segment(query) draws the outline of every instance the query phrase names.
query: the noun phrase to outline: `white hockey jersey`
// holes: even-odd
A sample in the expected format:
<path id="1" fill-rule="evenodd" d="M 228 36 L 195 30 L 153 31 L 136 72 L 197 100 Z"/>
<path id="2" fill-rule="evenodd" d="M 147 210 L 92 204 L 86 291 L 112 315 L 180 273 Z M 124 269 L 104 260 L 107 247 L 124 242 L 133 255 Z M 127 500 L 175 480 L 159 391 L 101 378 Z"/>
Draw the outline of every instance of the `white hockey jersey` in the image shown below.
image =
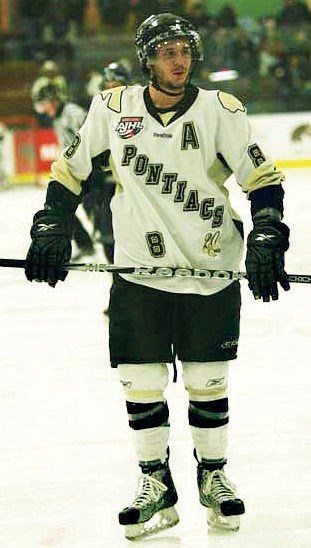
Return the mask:
<path id="1" fill-rule="evenodd" d="M 62 148 L 68 147 L 73 140 L 76 134 L 82 125 L 86 117 L 86 111 L 79 105 L 75 103 L 69 102 L 64 105 L 64 106 L 59 116 L 53 120 L 53 128 L 56 134 L 61 147 Z"/>
<path id="2" fill-rule="evenodd" d="M 224 270 L 238 270 L 243 250 L 243 241 L 240 229 L 242 223 L 231 207 L 224 183 L 233 172 L 244 193 L 248 193 L 264 186 L 281 184 L 283 176 L 253 140 L 244 106 L 233 96 L 216 90 L 210 91 L 192 87 L 187 101 L 179 111 L 168 116 L 166 126 L 151 103 L 148 88 L 133 86 L 115 88 L 98 94 L 93 100 L 86 120 L 72 143 L 52 167 L 52 177 L 78 195 L 81 190 L 81 182 L 87 178 L 92 168 L 92 158 L 109 151 L 111 168 L 118 187 L 111 203 L 115 244 L 115 264 L 125 266 L 162 266 Z M 162 290 L 181 293 L 212 294 L 226 287 L 231 281 L 194 278 L 136 278 L 131 275 L 123 275 L 130 281 Z"/>

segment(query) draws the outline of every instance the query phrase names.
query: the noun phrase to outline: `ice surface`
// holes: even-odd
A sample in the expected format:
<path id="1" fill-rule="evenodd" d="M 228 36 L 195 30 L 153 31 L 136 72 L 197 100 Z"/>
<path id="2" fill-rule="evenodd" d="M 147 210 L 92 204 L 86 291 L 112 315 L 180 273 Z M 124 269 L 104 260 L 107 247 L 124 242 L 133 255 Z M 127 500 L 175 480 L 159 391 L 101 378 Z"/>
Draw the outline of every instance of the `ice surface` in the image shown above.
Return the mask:
<path id="1" fill-rule="evenodd" d="M 108 324 L 102 313 L 108 302 L 110 279 L 108 274 L 70 272 L 65 282 L 52 289 L 43 284 L 26 282 L 22 270 L 2 268 L 0 272 L 0 304 L 1 310 L 0 359 L 0 548 L 110 548 L 130 546 L 117 522 L 118 511 L 131 500 L 136 487 L 137 471 L 123 397 L 115 371 L 110 369 L 108 350 Z M 207 533 L 204 509 L 199 505 L 195 479 L 195 465 L 187 420 L 187 402 L 180 375 L 177 385 L 170 383 L 167 393 L 171 417 L 171 465 L 179 495 L 178 509 L 181 521 L 178 526 L 153 538 L 135 543 L 136 548 L 309 548 L 311 544 L 311 416 L 310 332 L 311 286 L 293 283 L 290 293 L 281 293 L 279 301 L 271 303 L 255 302 L 247 288 L 246 282 L 242 282 L 243 300 L 239 359 L 232 364 L 230 375 L 230 407 L 231 413 L 228 474 L 237 485 L 247 507 L 239 533 Z M 307 170 L 288 170 L 286 186 L 286 220 L 292 229 L 291 247 L 287 254 L 287 271 L 311 274 L 310 241 L 311 173 Z M 0 252 L 2 257 L 24 258 L 29 244 L 29 230 L 33 213 L 43 205 L 45 190 L 34 187 L 18 187 L 0 193 Z M 238 188 L 230 183 L 233 201 L 249 228 L 249 204 Z M 105 260 L 99 248 L 97 261 Z"/>

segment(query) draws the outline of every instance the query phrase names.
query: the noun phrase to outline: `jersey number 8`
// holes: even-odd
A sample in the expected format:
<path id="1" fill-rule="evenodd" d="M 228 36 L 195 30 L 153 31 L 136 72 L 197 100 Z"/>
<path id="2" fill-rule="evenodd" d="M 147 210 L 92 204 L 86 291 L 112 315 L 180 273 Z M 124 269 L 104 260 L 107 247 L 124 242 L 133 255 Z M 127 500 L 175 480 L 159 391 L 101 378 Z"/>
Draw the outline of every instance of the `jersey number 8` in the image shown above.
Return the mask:
<path id="1" fill-rule="evenodd" d="M 149 251 L 152 257 L 159 258 L 164 256 L 166 252 L 165 249 L 164 239 L 162 233 L 161 233 L 157 231 L 153 231 L 155 232 L 150 232 L 146 233 L 146 238 L 148 246 Z"/>

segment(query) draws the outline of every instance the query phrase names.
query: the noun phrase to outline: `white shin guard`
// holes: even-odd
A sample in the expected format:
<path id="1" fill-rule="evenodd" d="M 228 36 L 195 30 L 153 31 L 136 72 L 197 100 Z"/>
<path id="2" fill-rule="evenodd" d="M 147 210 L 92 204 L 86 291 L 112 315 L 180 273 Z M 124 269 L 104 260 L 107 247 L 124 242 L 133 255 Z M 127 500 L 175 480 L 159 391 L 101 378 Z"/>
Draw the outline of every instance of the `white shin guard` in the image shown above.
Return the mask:
<path id="1" fill-rule="evenodd" d="M 224 418 L 227 412 L 211 412 L 209 409 L 220 407 L 227 404 L 228 362 L 185 362 L 183 365 L 183 376 L 185 387 L 189 394 L 189 407 L 197 407 L 198 413 L 202 413 L 202 423 L 199 425 L 190 424 L 191 432 L 196 453 L 199 461 L 203 459 L 211 461 L 216 461 L 225 459 L 227 447 L 227 442 L 228 424 L 220 424 L 228 419 Z M 204 428 L 205 419 L 209 426 Z M 210 416 L 209 421 L 205 418 Z"/>
<path id="2" fill-rule="evenodd" d="M 149 404 L 163 402 L 166 406 L 166 401 L 164 397 L 164 392 L 168 382 L 168 369 L 166 363 L 160 363 L 156 364 L 119 364 L 118 369 L 121 383 L 124 390 L 127 402 L 134 404 Z M 167 457 L 167 449 L 169 433 L 169 425 L 148 428 L 132 429 L 134 445 L 139 462 L 143 462 L 157 460 L 165 461 Z"/>

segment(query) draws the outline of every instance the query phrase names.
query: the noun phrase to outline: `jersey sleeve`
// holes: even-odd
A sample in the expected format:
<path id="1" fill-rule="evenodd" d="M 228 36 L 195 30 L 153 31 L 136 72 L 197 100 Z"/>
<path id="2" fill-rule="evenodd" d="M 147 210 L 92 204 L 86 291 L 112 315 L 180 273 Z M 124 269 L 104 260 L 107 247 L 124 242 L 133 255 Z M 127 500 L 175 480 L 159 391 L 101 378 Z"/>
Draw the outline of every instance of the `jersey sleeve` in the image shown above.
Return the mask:
<path id="1" fill-rule="evenodd" d="M 72 141 L 71 145 L 63 150 L 58 160 L 53 163 L 51 167 L 51 176 L 52 180 L 56 180 L 76 195 L 80 195 L 82 188 L 81 183 L 86 180 L 92 171 L 92 158 L 109 149 L 109 136 L 107 118 L 107 108 L 100 93 L 93 98 L 89 111 L 83 124 Z"/>
<path id="2" fill-rule="evenodd" d="M 249 196 L 254 191 L 273 185 L 280 185 L 284 179 L 283 173 L 276 168 L 273 162 L 254 139 L 251 126 L 244 105 L 234 96 L 220 91 L 217 94 L 217 105 L 218 125 L 217 146 L 219 152 L 230 169 L 234 174 L 238 183 Z"/>
<path id="3" fill-rule="evenodd" d="M 86 118 L 86 111 L 80 107 L 76 105 L 75 104 L 75 108 L 71 110 L 70 114 L 69 127 L 72 129 L 75 134 L 79 131 L 83 124 Z"/>

